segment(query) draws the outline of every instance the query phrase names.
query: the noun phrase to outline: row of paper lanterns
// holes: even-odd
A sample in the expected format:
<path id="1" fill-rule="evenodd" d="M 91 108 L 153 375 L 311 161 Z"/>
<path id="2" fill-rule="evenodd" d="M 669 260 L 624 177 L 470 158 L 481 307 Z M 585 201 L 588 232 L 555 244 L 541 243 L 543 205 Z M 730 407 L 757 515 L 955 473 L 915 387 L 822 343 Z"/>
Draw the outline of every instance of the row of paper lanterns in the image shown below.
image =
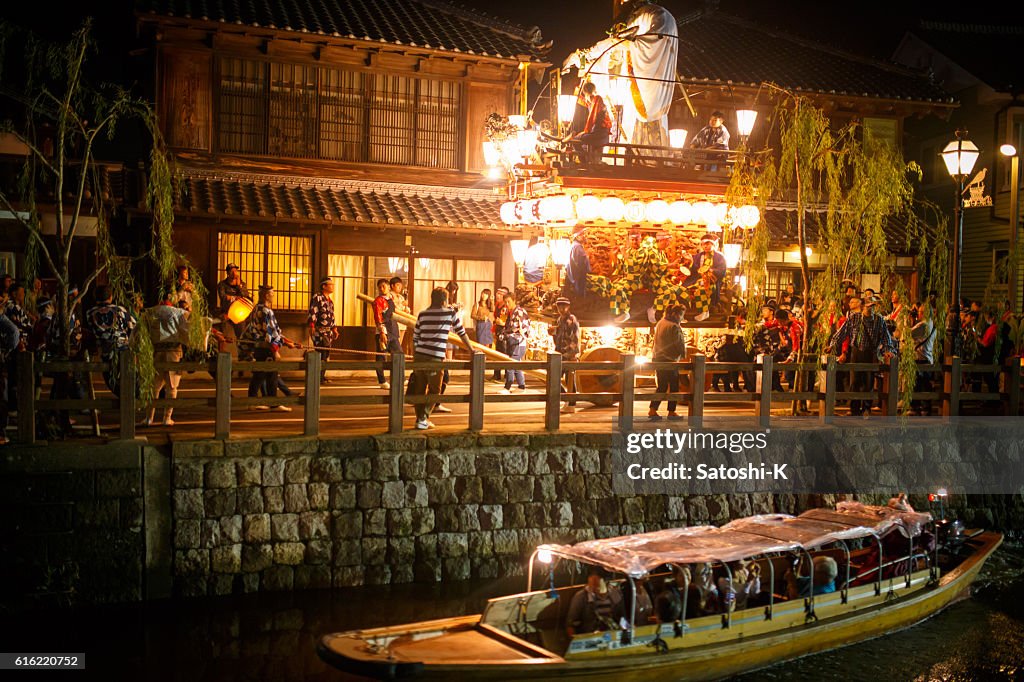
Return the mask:
<path id="1" fill-rule="evenodd" d="M 648 200 L 633 199 L 627 202 L 616 196 L 600 197 L 588 194 L 580 197 L 574 201 L 570 195 L 552 195 L 536 199 L 526 199 L 504 202 L 500 210 L 500 217 L 505 224 L 510 225 L 591 223 L 600 220 L 611 223 L 624 221 L 633 224 L 646 222 L 658 225 L 671 223 L 677 225 L 699 224 L 712 228 L 724 225 L 747 229 L 755 227 L 760 221 L 760 210 L 754 205 L 731 206 L 723 202 L 715 203 L 707 201 L 689 202 L 684 200 L 666 201 L 660 198 Z"/>

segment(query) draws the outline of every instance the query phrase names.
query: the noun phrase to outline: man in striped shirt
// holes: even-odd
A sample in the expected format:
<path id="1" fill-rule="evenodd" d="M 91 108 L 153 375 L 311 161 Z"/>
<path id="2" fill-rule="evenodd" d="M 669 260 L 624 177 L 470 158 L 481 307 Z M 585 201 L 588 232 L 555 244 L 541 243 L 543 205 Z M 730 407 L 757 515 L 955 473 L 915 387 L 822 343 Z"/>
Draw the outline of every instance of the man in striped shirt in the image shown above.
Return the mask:
<path id="1" fill-rule="evenodd" d="M 431 306 L 419 313 L 413 334 L 414 352 L 414 361 L 441 361 L 445 360 L 449 332 L 457 334 L 468 348 L 469 339 L 460 319 L 459 311 L 447 305 L 448 294 L 445 289 L 438 287 L 431 292 Z M 443 370 L 414 370 L 408 393 L 414 395 L 440 394 Z M 429 418 L 434 405 L 418 404 L 415 407 L 417 417 L 416 428 L 422 430 L 434 427 Z"/>

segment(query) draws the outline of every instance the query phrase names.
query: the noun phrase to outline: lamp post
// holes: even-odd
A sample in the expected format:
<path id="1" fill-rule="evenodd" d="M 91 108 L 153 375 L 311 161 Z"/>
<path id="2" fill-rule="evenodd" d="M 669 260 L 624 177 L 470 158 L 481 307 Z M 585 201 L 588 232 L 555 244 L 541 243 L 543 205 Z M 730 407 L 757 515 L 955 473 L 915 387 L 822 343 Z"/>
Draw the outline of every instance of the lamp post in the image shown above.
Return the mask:
<path id="1" fill-rule="evenodd" d="M 737 122 L 737 131 L 741 138 L 741 142 L 744 147 L 751 133 L 757 118 L 758 112 L 752 109 L 748 110 L 736 110 Z"/>
<path id="2" fill-rule="evenodd" d="M 1019 275 L 1019 259 L 1017 255 L 1020 175 L 1019 174 L 1019 152 L 1013 144 L 1002 144 L 999 151 L 1005 156 L 1010 157 L 1011 165 L 1011 180 L 1009 214 L 1010 253 L 1013 260 L 1010 270 L 1009 287 L 1011 305 L 1016 309 L 1016 303 Z"/>
<path id="3" fill-rule="evenodd" d="M 961 344 L 960 296 L 961 292 L 961 260 L 963 221 L 963 194 L 966 181 L 972 171 L 980 153 L 978 148 L 972 141 L 965 139 L 967 130 L 956 130 L 956 139 L 948 143 L 940 154 L 950 175 L 956 184 L 956 194 L 954 208 L 954 234 L 952 265 L 951 286 L 952 335 L 951 344 L 952 355 L 960 356 Z"/>

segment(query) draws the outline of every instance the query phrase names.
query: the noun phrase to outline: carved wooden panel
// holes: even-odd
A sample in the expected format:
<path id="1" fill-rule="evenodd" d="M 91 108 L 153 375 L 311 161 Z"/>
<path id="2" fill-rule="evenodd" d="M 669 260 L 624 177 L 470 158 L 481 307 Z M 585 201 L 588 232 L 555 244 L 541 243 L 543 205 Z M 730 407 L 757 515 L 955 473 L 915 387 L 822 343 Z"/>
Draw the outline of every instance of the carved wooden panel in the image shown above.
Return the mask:
<path id="1" fill-rule="evenodd" d="M 511 86 L 506 86 L 471 84 L 468 88 L 466 130 L 465 138 L 467 163 L 466 171 L 486 172 L 482 146 L 484 139 L 484 124 L 488 115 L 495 112 L 505 115 L 511 114 Z"/>
<path id="2" fill-rule="evenodd" d="M 171 147 L 182 149 L 210 150 L 211 107 L 210 56 L 205 53 L 186 51 L 169 51 L 164 53 L 162 75 L 164 132 Z"/>

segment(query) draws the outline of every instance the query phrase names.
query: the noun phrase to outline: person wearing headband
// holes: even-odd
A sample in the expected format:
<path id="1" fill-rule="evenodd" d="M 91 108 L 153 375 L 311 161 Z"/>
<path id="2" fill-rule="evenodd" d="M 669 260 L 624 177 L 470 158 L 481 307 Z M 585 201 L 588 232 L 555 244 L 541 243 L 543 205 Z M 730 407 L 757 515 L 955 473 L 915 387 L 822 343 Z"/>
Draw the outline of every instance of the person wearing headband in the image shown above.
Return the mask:
<path id="1" fill-rule="evenodd" d="M 307 322 L 309 327 L 312 344 L 317 347 L 323 363 L 328 362 L 330 355 L 330 346 L 337 337 L 334 303 L 332 297 L 334 286 L 333 278 L 325 277 L 320 282 L 320 291 L 311 298 L 308 310 Z M 320 384 L 328 383 L 325 365 L 321 366 Z"/>

